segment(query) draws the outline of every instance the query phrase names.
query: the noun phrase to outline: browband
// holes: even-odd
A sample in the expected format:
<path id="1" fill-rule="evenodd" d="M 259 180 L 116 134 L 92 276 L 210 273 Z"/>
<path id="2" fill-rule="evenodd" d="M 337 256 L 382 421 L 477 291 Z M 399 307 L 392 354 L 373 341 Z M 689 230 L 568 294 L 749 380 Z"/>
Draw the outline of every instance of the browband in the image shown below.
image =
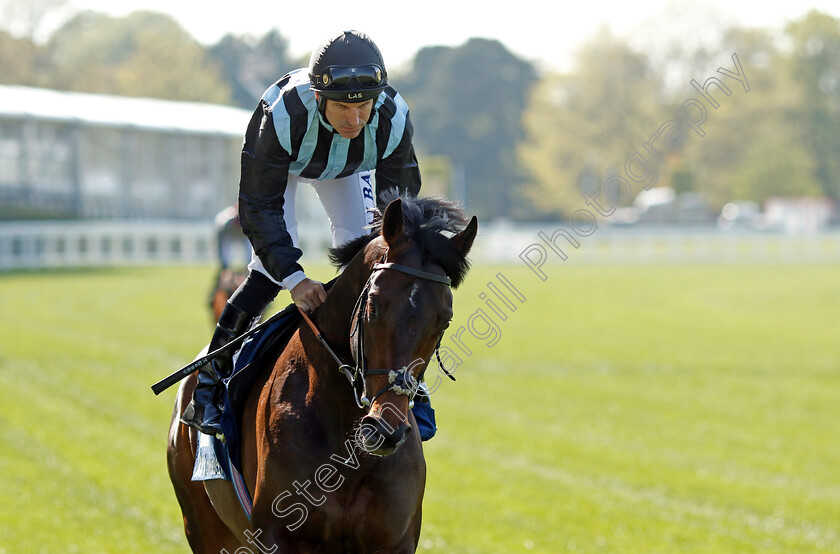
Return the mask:
<path id="1" fill-rule="evenodd" d="M 417 277 L 445 284 L 449 286 L 451 285 L 451 279 L 447 277 L 426 272 L 403 265 L 391 263 L 378 263 L 373 266 L 373 270 L 389 269 L 398 271 Z"/>

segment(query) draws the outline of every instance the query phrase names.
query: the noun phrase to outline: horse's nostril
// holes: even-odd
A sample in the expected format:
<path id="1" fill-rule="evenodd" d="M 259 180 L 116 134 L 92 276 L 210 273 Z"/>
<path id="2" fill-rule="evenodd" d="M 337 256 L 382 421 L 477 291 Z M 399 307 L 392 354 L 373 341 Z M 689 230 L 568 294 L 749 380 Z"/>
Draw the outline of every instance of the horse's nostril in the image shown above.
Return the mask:
<path id="1" fill-rule="evenodd" d="M 367 428 L 373 430 L 379 431 L 382 429 L 382 425 L 380 421 L 373 416 L 367 415 L 361 419 L 362 429 Z"/>
<path id="2" fill-rule="evenodd" d="M 368 452 L 377 455 L 388 455 L 392 453 L 404 443 L 408 435 L 412 430 L 411 426 L 402 421 L 395 429 L 383 419 L 368 415 L 362 418 L 360 427 L 357 432 L 357 440 L 359 445 Z"/>

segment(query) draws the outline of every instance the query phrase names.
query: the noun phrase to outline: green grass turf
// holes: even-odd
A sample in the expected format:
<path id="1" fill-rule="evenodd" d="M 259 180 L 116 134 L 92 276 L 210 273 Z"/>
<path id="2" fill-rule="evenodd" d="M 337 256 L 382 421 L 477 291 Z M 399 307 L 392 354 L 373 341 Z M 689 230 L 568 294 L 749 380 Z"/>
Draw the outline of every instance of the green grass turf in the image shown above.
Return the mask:
<path id="1" fill-rule="evenodd" d="M 840 326 L 840 266 L 550 267 L 545 283 L 524 266 L 476 267 L 456 295 L 454 320 L 444 344 L 460 357 L 456 382 L 442 381 L 433 398 L 440 430 L 425 446 L 428 470 L 421 552 L 793 552 L 840 551 Z M 174 389 L 155 398 L 149 384 L 190 360 L 210 335 L 212 322 L 203 302 L 213 273 L 210 268 L 166 267 L 6 274 L 0 280 L 0 554 L 51 552 L 187 552 L 178 506 L 166 473 L 164 451 Z M 526 298 L 511 311 L 486 288 L 499 272 Z M 496 326 L 496 343 L 491 347 L 487 319 Z M 507 320 L 494 313 L 486 301 L 492 298 Z M 469 356 L 451 340 L 460 330 L 460 339 Z M 328 280 L 334 272 L 323 268 L 317 277 Z M 472 317 L 481 308 L 487 318 Z"/>

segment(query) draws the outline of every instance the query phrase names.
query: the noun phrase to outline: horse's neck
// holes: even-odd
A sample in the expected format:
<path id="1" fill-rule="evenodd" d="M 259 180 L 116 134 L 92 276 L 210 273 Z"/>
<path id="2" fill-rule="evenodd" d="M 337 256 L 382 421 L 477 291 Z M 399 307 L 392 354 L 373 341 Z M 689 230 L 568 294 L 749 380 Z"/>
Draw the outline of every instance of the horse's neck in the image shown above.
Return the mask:
<path id="1" fill-rule="evenodd" d="M 315 373 L 309 377 L 309 383 L 316 388 L 309 392 L 319 398 L 327 401 L 322 407 L 322 415 L 333 421 L 353 420 L 358 417 L 352 391 L 346 376 L 339 370 L 335 361 L 327 349 L 307 325 L 302 324 L 298 339 L 305 355 L 300 361 L 304 364 L 298 369 Z M 369 272 L 362 264 L 350 264 L 332 286 L 325 301 L 312 316 L 313 321 L 327 344 L 340 359 L 342 363 L 352 363 L 349 343 L 351 315 L 357 298 Z"/>
<path id="2" fill-rule="evenodd" d="M 348 352 L 349 346 L 350 327 L 352 318 L 352 311 L 371 270 L 366 267 L 362 256 L 357 256 L 347 267 L 331 288 L 323 305 L 317 310 L 313 316 L 314 321 L 329 344 L 344 352 Z"/>
<path id="3" fill-rule="evenodd" d="M 321 335 L 335 355 L 344 363 L 350 363 L 350 329 L 353 308 L 370 270 L 357 256 L 347 267 L 330 289 L 325 301 L 311 317 Z M 309 359 L 314 371 L 321 372 L 339 373 L 335 366 L 335 361 L 325 346 L 321 344 L 316 335 L 304 325 L 301 332 L 300 339 L 308 354 L 314 355 L 315 359 Z"/>

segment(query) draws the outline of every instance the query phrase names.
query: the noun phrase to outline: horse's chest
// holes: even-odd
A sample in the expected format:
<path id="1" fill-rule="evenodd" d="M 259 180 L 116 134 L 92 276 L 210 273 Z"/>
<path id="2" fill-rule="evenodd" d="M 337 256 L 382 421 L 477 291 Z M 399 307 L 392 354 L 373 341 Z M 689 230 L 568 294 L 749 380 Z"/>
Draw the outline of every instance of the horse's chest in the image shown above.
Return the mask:
<path id="1" fill-rule="evenodd" d="M 350 441 L 333 452 L 306 453 L 273 463 L 272 477 L 266 481 L 260 495 L 261 507 L 254 514 L 254 523 L 261 528 L 269 527 L 291 540 L 302 540 L 335 547 L 335 551 L 360 552 L 386 544 L 398 544 L 410 529 L 419 524 L 420 507 L 425 479 L 425 464 L 409 456 L 414 449 L 410 447 L 403 453 L 387 458 L 375 458 L 359 452 Z M 271 506 L 265 501 L 271 497 Z"/>

